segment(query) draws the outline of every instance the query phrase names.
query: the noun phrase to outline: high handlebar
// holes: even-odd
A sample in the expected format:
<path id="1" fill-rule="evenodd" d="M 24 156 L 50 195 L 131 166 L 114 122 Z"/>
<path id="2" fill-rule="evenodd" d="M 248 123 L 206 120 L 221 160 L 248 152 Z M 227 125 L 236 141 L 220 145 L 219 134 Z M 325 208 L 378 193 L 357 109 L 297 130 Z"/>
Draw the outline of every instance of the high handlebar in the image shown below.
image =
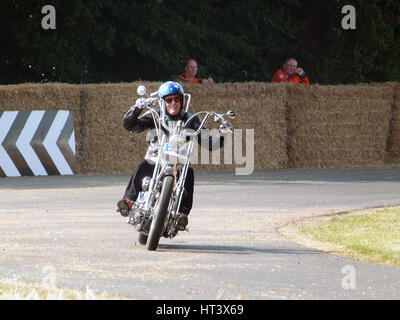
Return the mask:
<path id="1" fill-rule="evenodd" d="M 228 133 L 232 133 L 233 128 L 231 124 L 226 120 L 225 120 L 224 116 L 227 116 L 231 118 L 235 118 L 235 111 L 230 110 L 225 114 L 220 114 L 213 111 L 201 111 L 194 114 L 180 126 L 180 130 L 184 130 L 189 122 L 196 116 L 198 116 L 201 114 L 205 114 L 205 115 L 197 131 L 191 133 L 189 132 L 185 133 L 189 136 L 195 136 L 199 134 L 205 125 L 210 116 L 214 116 L 214 121 L 220 125 L 219 130 L 221 132 Z M 169 127 L 166 122 L 166 118 L 159 115 L 150 105 L 153 105 L 159 98 L 149 98 L 145 99 L 141 98 L 144 100 L 137 101 L 135 105 L 130 108 L 133 109 L 137 108 L 142 109 L 147 108 L 153 116 L 155 122 L 159 122 L 169 133 L 174 134 L 174 130 Z"/>
<path id="2" fill-rule="evenodd" d="M 136 108 L 143 109 L 152 105 L 159 99 L 157 98 L 140 98 L 136 100 L 135 105 L 131 106 L 131 110 L 132 109 Z"/>
<path id="3" fill-rule="evenodd" d="M 151 92 L 150 97 L 153 97 L 158 95 L 158 91 L 152 93 Z"/>
<path id="4" fill-rule="evenodd" d="M 158 96 L 158 91 L 148 94 L 146 94 L 146 88 L 143 86 L 139 86 L 137 90 L 139 95 L 147 95 L 148 98 L 141 98 L 137 99 L 135 105 L 130 108 L 133 109 L 142 109 L 147 108 L 152 113 L 153 117 L 156 127 L 158 127 L 156 121 L 169 132 L 173 134 L 175 132 L 170 128 L 169 128 L 166 122 L 166 115 L 164 114 L 159 115 L 152 107 L 158 101 L 161 110 L 165 110 L 165 101 Z M 203 127 L 210 116 L 214 115 L 214 121 L 220 123 L 219 131 L 225 133 L 229 132 L 231 133 L 233 129 L 230 123 L 224 119 L 224 116 L 227 116 L 231 118 L 235 118 L 235 113 L 233 110 L 229 110 L 226 114 L 219 114 L 215 112 L 211 111 L 201 111 L 194 114 L 184 123 L 180 125 L 180 129 L 185 129 L 187 125 L 192 118 L 201 114 L 205 113 L 204 119 L 202 120 L 201 124 L 196 132 L 188 135 L 198 135 Z M 188 103 L 187 108 L 190 102 L 190 95 L 188 95 Z"/>

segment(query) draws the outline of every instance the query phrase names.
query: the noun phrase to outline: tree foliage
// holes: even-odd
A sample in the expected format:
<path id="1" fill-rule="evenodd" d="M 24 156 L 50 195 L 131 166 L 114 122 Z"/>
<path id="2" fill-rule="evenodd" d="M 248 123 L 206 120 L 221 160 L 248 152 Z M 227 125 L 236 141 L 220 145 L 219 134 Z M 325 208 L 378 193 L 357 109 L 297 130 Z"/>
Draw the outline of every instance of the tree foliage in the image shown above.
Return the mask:
<path id="1" fill-rule="evenodd" d="M 356 30 L 343 30 L 341 26 L 342 15 L 341 10 L 348 0 L 284 0 L 276 1 L 254 0 L 138 0 L 134 1 L 116 0 L 23 0 L 2 0 L 0 4 L 1 29 L 0 34 L 0 83 L 42 82 L 53 81 L 76 83 L 97 82 L 113 82 L 143 80 L 167 80 L 174 74 L 182 73 L 186 59 L 194 58 L 198 61 L 200 76 L 212 76 L 217 82 L 269 81 L 274 73 L 288 57 L 295 57 L 314 83 L 343 83 L 389 81 L 400 81 L 400 3 L 393 0 L 353 0 L 352 4 L 356 9 Z M 56 8 L 56 30 L 44 30 L 41 26 L 43 15 L 40 10 L 49 3 Z"/>

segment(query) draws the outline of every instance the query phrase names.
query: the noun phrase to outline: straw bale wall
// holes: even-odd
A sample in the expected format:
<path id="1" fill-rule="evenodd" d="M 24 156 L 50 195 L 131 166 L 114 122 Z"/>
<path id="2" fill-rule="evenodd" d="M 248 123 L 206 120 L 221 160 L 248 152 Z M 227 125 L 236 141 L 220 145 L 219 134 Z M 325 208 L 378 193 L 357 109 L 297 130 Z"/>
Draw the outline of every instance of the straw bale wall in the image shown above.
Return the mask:
<path id="1" fill-rule="evenodd" d="M 136 92 L 137 84 L 126 84 L 93 84 L 81 86 L 85 98 L 83 103 L 85 107 L 84 119 L 85 125 L 85 134 L 82 141 L 81 153 L 84 160 L 81 164 L 81 173 L 125 173 L 132 172 L 137 162 L 143 158 L 147 147 L 145 140 L 146 133 L 132 135 L 123 128 L 122 121 L 124 115 L 134 103 L 138 97 Z M 155 91 L 158 86 L 153 83 L 144 83 L 148 88 L 149 92 Z"/>
<path id="2" fill-rule="evenodd" d="M 231 121 L 235 129 L 242 129 L 242 155 L 246 158 L 246 129 L 254 129 L 254 170 L 297 168 L 347 168 L 382 167 L 387 159 L 400 159 L 400 84 L 396 83 L 360 85 L 325 86 L 313 85 L 309 86 L 284 84 L 256 83 L 226 83 L 208 85 L 184 86 L 185 91 L 192 95 L 191 111 L 214 110 L 221 113 L 231 109 L 235 110 L 237 117 Z M 131 173 L 138 161 L 143 158 L 147 148 L 146 133 L 131 135 L 122 126 L 122 117 L 137 98 L 136 88 L 140 84 L 144 84 L 149 92 L 156 91 L 161 82 L 136 82 L 115 84 L 89 84 L 77 85 L 52 83 L 44 84 L 28 84 L 0 86 L 0 110 L 69 110 L 73 112 L 76 138 L 76 174 L 111 173 Z M 209 164 L 194 164 L 196 170 L 231 170 L 245 166 L 237 163 L 234 155 L 232 164 L 223 164 L 224 152 L 220 153 L 220 164 L 211 164 L 211 154 Z M 207 126 L 211 129 L 216 125 L 209 121 Z"/>
<path id="3" fill-rule="evenodd" d="M 400 83 L 395 83 L 397 84 L 393 84 L 393 101 L 391 118 L 391 122 L 390 124 L 391 128 L 391 132 L 389 136 L 388 143 L 388 150 L 392 161 L 397 161 L 392 159 L 400 158 Z"/>
<path id="4" fill-rule="evenodd" d="M 254 129 L 254 163 L 255 169 L 275 169 L 284 168 L 287 163 L 286 145 L 285 108 L 286 92 L 284 88 L 275 89 L 265 83 L 252 84 L 223 84 L 216 86 L 184 86 L 185 92 L 190 92 L 192 99 L 190 111 L 212 110 L 223 113 L 233 108 L 238 116 L 231 122 L 236 129 L 242 129 L 242 156 L 246 157 L 246 129 Z M 137 98 L 136 90 L 138 83 L 131 84 L 111 84 L 85 85 L 81 86 L 83 111 L 82 116 L 85 125 L 82 129 L 85 133 L 81 140 L 81 152 L 80 173 L 124 173 L 131 172 L 138 161 L 142 159 L 147 149 L 146 132 L 133 135 L 126 131 L 121 125 L 123 116 Z M 232 154 L 232 164 L 224 164 L 224 149 L 216 151 L 220 154 L 220 160 L 214 165 L 210 152 L 208 164 L 193 164 L 194 168 L 202 170 L 232 170 L 236 167 L 243 167 L 244 165 L 236 165 L 232 149 L 225 149 Z M 146 87 L 148 92 L 156 91 L 160 83 L 143 83 Z M 209 129 L 216 128 L 211 118 L 207 124 Z M 198 149 L 198 159 L 200 163 L 202 149 Z"/>
<path id="5" fill-rule="evenodd" d="M 376 167 L 384 164 L 384 160 L 388 157 L 387 143 L 390 132 L 390 123 L 393 101 L 393 87 L 389 85 L 378 85 L 328 86 L 288 86 L 288 156 L 290 160 L 287 167 L 294 168 L 333 168 Z"/>
<path id="6" fill-rule="evenodd" d="M 286 91 L 284 87 L 279 87 L 264 83 L 225 83 L 216 85 L 188 86 L 184 87 L 185 92 L 190 92 L 192 96 L 191 111 L 195 112 L 203 110 L 213 110 L 220 113 L 224 113 L 231 109 L 235 111 L 237 117 L 233 120 L 229 120 L 236 130 L 241 128 L 241 132 L 238 131 L 234 134 L 241 134 L 242 138 L 242 147 L 240 156 L 250 158 L 251 155 L 246 153 L 246 138 L 249 136 L 247 130 L 254 130 L 254 170 L 286 168 L 288 161 L 286 150 L 286 123 L 285 119 Z M 231 152 L 232 165 L 223 163 L 225 149 L 220 151 L 221 165 L 211 164 L 210 158 L 210 165 L 194 165 L 194 168 L 198 168 L 204 170 L 231 170 L 235 168 L 243 168 L 245 164 L 239 165 L 236 160 L 233 148 L 227 148 L 226 151 Z M 209 121 L 207 128 L 214 128 L 212 121 Z"/>

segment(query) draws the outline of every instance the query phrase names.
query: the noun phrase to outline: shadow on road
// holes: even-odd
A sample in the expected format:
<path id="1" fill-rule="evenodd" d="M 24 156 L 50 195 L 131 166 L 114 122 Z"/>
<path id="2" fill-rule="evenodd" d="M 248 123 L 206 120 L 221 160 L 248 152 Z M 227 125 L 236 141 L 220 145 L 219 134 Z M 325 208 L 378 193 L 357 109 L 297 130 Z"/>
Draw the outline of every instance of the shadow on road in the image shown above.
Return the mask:
<path id="1" fill-rule="evenodd" d="M 217 184 L 223 181 L 226 183 L 236 183 L 252 185 L 255 183 L 308 183 L 331 182 L 400 182 L 400 168 L 383 168 L 381 169 L 325 169 L 303 170 L 276 170 L 254 171 L 253 174 L 245 176 L 237 176 L 230 172 L 213 172 L 211 176 L 209 172 L 205 172 L 201 171 L 196 174 L 196 178 L 200 178 L 199 184 Z"/>
<path id="2" fill-rule="evenodd" d="M 262 184 L 312 183 L 339 182 L 400 182 L 400 168 L 391 168 L 389 169 L 330 169 L 308 170 L 280 170 L 254 171 L 253 174 L 246 176 L 236 176 L 234 171 L 196 171 L 196 183 L 197 185 L 233 184 L 248 185 L 253 186 L 257 183 Z M 110 186 L 120 186 L 122 190 L 126 185 L 130 176 L 129 174 L 115 174 L 111 175 L 99 174 L 93 175 L 52 176 L 14 177 L 0 178 L 0 189 L 70 188 L 80 188 Z"/>
<path id="3" fill-rule="evenodd" d="M 323 254 L 324 252 L 312 249 L 302 248 L 295 249 L 285 248 L 261 248 L 249 247 L 237 246 L 215 245 L 201 245 L 179 244 L 159 244 L 157 251 L 179 252 L 198 253 L 236 254 L 251 254 L 255 253 L 272 254 Z"/>

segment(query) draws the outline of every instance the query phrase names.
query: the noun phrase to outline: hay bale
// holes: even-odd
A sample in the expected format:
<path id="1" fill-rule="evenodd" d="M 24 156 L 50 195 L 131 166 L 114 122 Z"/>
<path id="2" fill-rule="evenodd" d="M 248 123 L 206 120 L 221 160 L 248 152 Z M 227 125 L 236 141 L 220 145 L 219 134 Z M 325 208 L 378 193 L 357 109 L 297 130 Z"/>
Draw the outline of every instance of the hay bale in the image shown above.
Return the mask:
<path id="1" fill-rule="evenodd" d="M 313 85 L 311 86 L 288 86 L 288 102 L 289 116 L 288 120 L 289 140 L 289 167 L 294 168 L 327 168 L 331 167 L 338 168 L 355 167 L 359 165 L 376 166 L 382 165 L 387 154 L 386 149 L 386 140 L 389 132 L 392 98 L 390 87 L 382 85 L 324 86 Z"/>
<path id="2" fill-rule="evenodd" d="M 400 83 L 390 85 L 393 91 L 392 115 L 391 122 L 391 130 L 388 139 L 388 152 L 390 158 L 396 158 L 400 161 Z"/>
<path id="3" fill-rule="evenodd" d="M 82 172 L 90 174 L 99 173 L 128 173 L 132 171 L 138 161 L 143 158 L 147 147 L 145 141 L 145 132 L 137 135 L 132 135 L 123 128 L 122 121 L 124 115 L 135 102 L 138 97 L 136 91 L 138 83 L 122 83 L 120 84 L 90 84 L 82 86 L 88 96 L 85 105 L 86 112 L 85 119 L 86 133 L 84 147 L 82 151 L 82 156 L 85 160 L 82 164 Z M 159 85 L 155 83 L 143 83 L 147 86 L 148 92 L 156 91 Z"/>
<path id="4" fill-rule="evenodd" d="M 184 90 L 192 95 L 192 104 L 191 111 L 196 112 L 202 110 L 213 110 L 217 112 L 223 113 L 232 108 L 236 113 L 236 119 L 231 121 L 235 129 L 242 129 L 243 144 L 242 149 L 245 156 L 245 146 L 244 141 L 246 137 L 246 130 L 250 129 L 254 130 L 254 166 L 256 170 L 269 169 L 278 169 L 286 167 L 287 162 L 286 147 L 286 120 L 285 122 L 286 111 L 285 107 L 286 101 L 286 91 L 284 87 L 271 84 L 251 82 L 253 83 L 228 83 L 197 86 L 184 85 Z M 232 165 L 197 165 L 196 167 L 201 170 L 233 170 L 235 167 L 235 163 Z"/>
<path id="5" fill-rule="evenodd" d="M 243 153 L 245 154 L 245 145 L 246 129 L 255 129 L 255 152 L 254 159 L 256 169 L 275 169 L 285 167 L 287 161 L 286 150 L 285 107 L 285 98 L 283 88 L 276 90 L 263 83 L 257 84 L 218 84 L 199 86 L 184 85 L 184 91 L 192 95 L 191 112 L 205 110 L 223 113 L 230 109 L 234 109 L 236 113 L 236 119 L 231 121 L 235 129 L 242 129 L 243 143 Z M 144 157 L 147 146 L 145 139 L 146 133 L 131 135 L 122 127 L 122 117 L 137 98 L 136 89 L 139 84 L 145 84 L 149 92 L 155 91 L 161 83 L 142 83 L 136 82 L 128 84 L 116 84 L 84 85 L 87 95 L 86 111 L 85 121 L 86 125 L 85 146 L 82 150 L 82 155 L 86 162 L 82 164 L 82 172 L 89 173 L 130 173 L 138 161 Z M 232 164 L 223 164 L 224 152 L 220 151 L 220 164 L 212 164 L 210 153 L 209 164 L 196 164 L 192 166 L 199 170 L 232 170 L 236 167 L 234 159 Z M 210 130 L 215 126 L 211 118 L 207 125 Z"/>

